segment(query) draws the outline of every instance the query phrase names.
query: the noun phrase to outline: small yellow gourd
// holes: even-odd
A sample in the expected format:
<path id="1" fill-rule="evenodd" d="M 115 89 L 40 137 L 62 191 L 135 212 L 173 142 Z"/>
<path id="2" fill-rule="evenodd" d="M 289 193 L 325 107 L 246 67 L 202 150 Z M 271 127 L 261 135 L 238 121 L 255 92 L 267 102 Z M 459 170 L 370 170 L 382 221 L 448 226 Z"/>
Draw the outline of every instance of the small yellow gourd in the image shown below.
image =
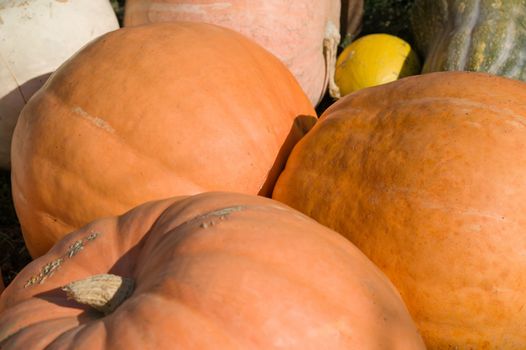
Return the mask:
<path id="1" fill-rule="evenodd" d="M 340 97 L 364 88 L 379 85 L 393 81 L 403 77 L 418 74 L 420 73 L 421 67 L 419 59 L 416 53 L 407 42 L 402 39 L 392 35 L 386 34 L 371 34 L 362 37 L 353 42 L 342 51 L 337 60 L 335 74 L 335 81 L 340 90 Z"/>

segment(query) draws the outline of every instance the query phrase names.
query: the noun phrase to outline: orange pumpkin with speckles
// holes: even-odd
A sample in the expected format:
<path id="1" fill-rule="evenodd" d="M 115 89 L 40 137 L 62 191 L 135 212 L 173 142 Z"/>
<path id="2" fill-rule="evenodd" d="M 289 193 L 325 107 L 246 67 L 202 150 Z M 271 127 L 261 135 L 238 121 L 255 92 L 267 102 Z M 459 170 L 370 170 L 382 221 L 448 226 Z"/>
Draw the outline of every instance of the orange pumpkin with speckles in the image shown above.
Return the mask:
<path id="1" fill-rule="evenodd" d="M 377 87 L 362 90 L 344 97 L 326 110 L 316 125 L 294 149 L 274 189 L 273 197 L 305 213 L 342 234 L 355 244 L 382 269 L 398 288 L 430 349 L 526 349 L 526 310 L 523 306 L 526 296 L 526 176 L 526 83 L 481 73 L 446 72 L 420 75 Z"/>

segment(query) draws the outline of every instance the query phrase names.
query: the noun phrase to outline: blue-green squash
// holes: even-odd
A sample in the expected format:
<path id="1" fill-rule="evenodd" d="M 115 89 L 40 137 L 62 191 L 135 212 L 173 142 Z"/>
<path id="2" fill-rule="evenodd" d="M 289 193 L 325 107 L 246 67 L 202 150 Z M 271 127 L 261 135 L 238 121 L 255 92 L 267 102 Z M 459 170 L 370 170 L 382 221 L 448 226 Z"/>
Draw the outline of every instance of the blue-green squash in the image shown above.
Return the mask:
<path id="1" fill-rule="evenodd" d="M 410 14 L 415 43 L 417 48 L 424 59 L 423 73 L 448 70 L 480 71 L 522 80 L 526 80 L 526 0 L 416 0 Z"/>

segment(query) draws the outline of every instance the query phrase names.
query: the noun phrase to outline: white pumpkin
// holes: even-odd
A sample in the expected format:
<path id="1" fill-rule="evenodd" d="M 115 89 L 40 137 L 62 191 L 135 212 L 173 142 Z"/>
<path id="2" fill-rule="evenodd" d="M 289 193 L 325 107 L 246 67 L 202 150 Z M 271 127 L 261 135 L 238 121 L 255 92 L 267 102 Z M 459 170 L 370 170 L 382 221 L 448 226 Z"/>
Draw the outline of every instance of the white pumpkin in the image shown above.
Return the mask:
<path id="1" fill-rule="evenodd" d="M 41 87 L 48 77 L 53 72 L 66 60 L 89 41 L 103 34 L 119 27 L 115 14 L 108 0 L 0 0 L 0 168 L 9 169 L 11 138 L 19 113 L 29 98 Z"/>

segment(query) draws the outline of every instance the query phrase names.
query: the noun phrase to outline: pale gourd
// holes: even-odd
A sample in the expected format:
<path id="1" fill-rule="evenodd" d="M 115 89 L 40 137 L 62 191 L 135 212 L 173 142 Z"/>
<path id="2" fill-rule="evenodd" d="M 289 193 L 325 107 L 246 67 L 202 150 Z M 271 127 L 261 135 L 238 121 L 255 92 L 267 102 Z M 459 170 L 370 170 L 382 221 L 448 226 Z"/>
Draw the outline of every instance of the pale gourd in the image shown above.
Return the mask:
<path id="1" fill-rule="evenodd" d="M 0 168 L 6 169 L 10 168 L 10 145 L 13 131 L 20 111 L 32 95 L 42 86 L 53 71 L 86 43 L 103 34 L 118 28 L 118 21 L 108 0 L 77 0 L 73 1 L 41 0 L 24 1 L 20 0 L 0 1 Z"/>

